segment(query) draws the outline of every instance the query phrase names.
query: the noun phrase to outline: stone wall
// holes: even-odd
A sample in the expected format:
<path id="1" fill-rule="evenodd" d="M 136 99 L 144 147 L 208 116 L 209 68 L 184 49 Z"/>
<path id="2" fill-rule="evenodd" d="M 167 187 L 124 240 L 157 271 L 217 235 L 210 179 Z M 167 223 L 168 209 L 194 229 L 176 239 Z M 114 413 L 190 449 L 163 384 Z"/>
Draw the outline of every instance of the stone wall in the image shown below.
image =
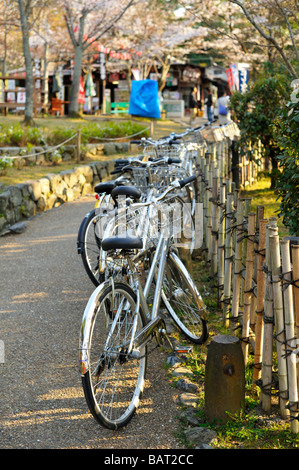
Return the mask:
<path id="1" fill-rule="evenodd" d="M 58 148 L 49 146 L 41 147 L 42 146 L 31 147 L 30 149 L 17 147 L 4 147 L 0 148 L 0 157 L 14 157 L 19 156 L 13 159 L 13 165 L 18 168 L 21 168 L 25 166 L 40 165 L 50 162 L 54 162 L 58 163 L 62 161 L 66 162 L 78 159 L 77 158 L 77 145 L 63 145 Z M 81 150 L 81 160 L 90 159 L 95 159 L 99 156 L 107 156 L 115 154 L 124 153 L 128 152 L 130 147 L 128 142 L 111 142 L 107 143 L 94 143 L 82 145 Z"/>
<path id="2" fill-rule="evenodd" d="M 4 186 L 0 184 L 0 234 L 7 233 L 16 223 L 34 216 L 39 212 L 45 211 L 57 206 L 68 201 L 71 201 L 81 196 L 92 193 L 96 184 L 107 179 L 114 167 L 114 160 L 109 161 L 98 161 L 92 162 L 78 166 L 71 170 L 64 171 L 58 174 L 50 173 L 44 177 L 36 181 L 29 181 L 13 186 Z"/>

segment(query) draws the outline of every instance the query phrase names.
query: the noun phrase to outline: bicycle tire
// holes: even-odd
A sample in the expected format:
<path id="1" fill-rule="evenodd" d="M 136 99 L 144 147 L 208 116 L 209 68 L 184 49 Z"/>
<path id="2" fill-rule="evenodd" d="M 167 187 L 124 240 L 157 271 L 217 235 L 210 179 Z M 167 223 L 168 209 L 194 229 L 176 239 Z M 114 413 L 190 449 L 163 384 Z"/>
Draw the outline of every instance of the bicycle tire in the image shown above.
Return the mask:
<path id="1" fill-rule="evenodd" d="M 106 428 L 115 430 L 125 426 L 129 423 L 137 409 L 144 387 L 147 362 L 147 346 L 140 347 L 140 359 L 130 359 L 121 347 L 130 337 L 136 303 L 136 296 L 133 290 L 127 285 L 123 283 L 115 283 L 114 288 L 110 285 L 100 290 L 97 298 L 91 306 L 91 311 L 84 316 L 82 323 L 82 329 L 86 330 L 87 317 L 91 316 L 89 327 L 80 344 L 85 344 L 88 351 L 85 363 L 85 372 L 82 376 L 82 382 L 85 398 L 90 411 L 96 421 Z M 136 334 L 146 323 L 146 319 L 141 307 L 137 315 L 137 327 Z M 117 321 L 115 321 L 115 307 L 117 307 L 119 314 Z M 114 308 L 111 307 L 113 301 Z"/>
<path id="2" fill-rule="evenodd" d="M 199 293 L 195 284 L 186 268 L 180 259 L 174 252 L 170 252 L 168 256 L 165 274 L 161 295 L 164 304 L 175 323 L 188 339 L 195 344 L 204 344 L 207 340 L 209 336 L 208 332 L 207 321 L 206 307 L 200 294 Z"/>
<path id="3" fill-rule="evenodd" d="M 102 240 L 98 229 L 100 220 L 99 210 L 98 208 L 90 211 L 83 220 L 79 229 L 77 241 L 78 252 L 81 256 L 84 268 L 89 278 L 96 287 L 105 280 L 105 276 L 100 271 L 100 262 L 101 242 Z"/>

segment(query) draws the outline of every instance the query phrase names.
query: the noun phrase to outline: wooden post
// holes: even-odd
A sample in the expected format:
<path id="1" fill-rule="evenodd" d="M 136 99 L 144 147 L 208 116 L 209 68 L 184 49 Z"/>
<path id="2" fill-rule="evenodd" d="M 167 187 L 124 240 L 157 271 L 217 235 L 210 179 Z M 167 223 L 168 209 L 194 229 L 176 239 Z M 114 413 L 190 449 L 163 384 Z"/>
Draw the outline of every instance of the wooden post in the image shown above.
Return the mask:
<path id="1" fill-rule="evenodd" d="M 225 249 L 225 259 L 224 280 L 223 311 L 223 323 L 227 328 L 229 325 L 228 315 L 230 310 L 231 288 L 232 259 L 232 235 L 231 233 L 232 221 L 234 217 L 233 196 L 230 192 L 227 197 L 226 212 L 226 226 Z"/>
<path id="2" fill-rule="evenodd" d="M 77 132 L 77 163 L 79 163 L 81 158 L 81 132 L 80 128 Z"/>
<path id="3" fill-rule="evenodd" d="M 211 271 L 214 276 L 217 272 L 217 264 L 218 230 L 218 214 L 219 210 L 218 203 L 218 177 L 214 176 L 212 180 L 212 235 L 211 258 Z"/>
<path id="4" fill-rule="evenodd" d="M 294 341 L 295 334 L 294 327 L 294 313 L 293 292 L 293 288 L 291 284 L 287 284 L 283 289 L 284 306 L 285 316 L 285 329 L 286 343 L 285 348 L 287 355 L 288 378 L 289 388 L 289 401 L 291 420 L 291 431 L 298 434 L 299 424 L 296 419 L 298 416 L 298 412 L 296 412 L 298 405 L 297 371 L 296 370 L 296 356 L 292 353 L 295 348 L 291 343 Z M 290 241 L 286 239 L 282 239 L 280 244 L 281 246 L 282 268 L 282 277 L 285 282 L 291 281 Z"/>
<path id="5" fill-rule="evenodd" d="M 233 285 L 232 304 L 231 321 L 231 325 L 233 329 L 238 319 L 239 313 L 240 287 L 241 285 L 241 280 L 242 272 L 241 274 L 242 264 L 242 248 L 243 240 L 242 235 L 243 231 L 244 199 L 239 199 L 237 204 L 236 227 L 236 232 L 235 255 L 234 270 Z"/>
<path id="6" fill-rule="evenodd" d="M 208 422 L 220 422 L 223 424 L 232 418 L 228 414 L 234 415 L 238 414 L 244 409 L 245 401 L 245 370 L 242 350 L 240 344 L 240 340 L 234 336 L 223 335 L 219 335 L 213 337 L 208 350 L 205 378 L 205 414 Z"/>
<path id="7" fill-rule="evenodd" d="M 275 330 L 278 372 L 279 385 L 280 407 L 280 413 L 282 418 L 285 419 L 290 415 L 286 408 L 288 396 L 288 388 L 287 365 L 286 358 L 284 355 L 284 343 L 285 339 L 284 320 L 283 299 L 281 287 L 281 265 L 279 235 L 269 236 L 269 245 L 271 261 L 272 280 L 273 290 L 273 307 L 275 323 Z"/>
<path id="8" fill-rule="evenodd" d="M 292 257 L 293 269 L 294 291 L 294 297 L 295 319 L 295 329 L 297 341 L 299 340 L 299 245 L 297 244 L 292 244 L 292 241 L 291 243 Z M 297 384 L 299 390 L 299 363 L 297 360 Z"/>
<path id="9" fill-rule="evenodd" d="M 244 288 L 245 278 L 245 267 L 246 263 L 247 245 L 247 238 L 245 237 L 242 244 L 242 256 L 241 277 L 241 289 L 240 293 L 239 310 L 241 316 L 243 316 L 243 310 L 244 294 L 245 286 Z M 245 198 L 244 201 L 245 201 L 244 210 L 244 220 L 243 231 L 247 230 L 248 222 L 248 214 L 250 213 L 251 203 L 251 199 L 249 198 Z"/>
<path id="10" fill-rule="evenodd" d="M 225 241 L 225 219 L 224 215 L 225 205 L 225 187 L 223 184 L 220 189 L 220 206 L 221 210 L 219 210 L 219 215 L 220 219 L 219 219 L 218 242 L 218 269 L 217 267 L 218 273 L 218 307 L 222 309 L 223 307 L 223 301 L 224 279 L 224 263 Z"/>
<path id="11" fill-rule="evenodd" d="M 256 317 L 257 293 L 257 263 L 258 257 L 259 256 L 255 255 L 254 260 L 254 264 L 253 277 L 255 284 L 254 296 L 253 294 L 252 297 L 251 302 L 250 323 L 250 327 L 253 332 L 255 332 L 256 321 Z M 256 213 L 256 230 L 257 238 L 255 242 L 255 247 L 256 251 L 258 249 L 259 241 L 259 221 L 263 219 L 264 215 L 264 206 L 257 206 Z"/>
<path id="12" fill-rule="evenodd" d="M 264 335 L 263 342 L 262 365 L 262 389 L 261 398 L 263 410 L 268 414 L 271 410 L 272 375 L 273 345 L 273 323 L 274 319 L 273 304 L 273 296 L 271 278 L 271 260 L 269 246 L 269 240 L 270 234 L 277 235 L 277 228 L 268 225 L 266 229 L 266 261 L 265 266 L 267 270 L 265 285 L 264 310 Z"/>
<path id="13" fill-rule="evenodd" d="M 243 319 L 242 332 L 242 347 L 244 358 L 245 366 L 247 363 L 248 358 L 249 336 L 250 312 L 251 305 L 252 289 L 253 272 L 254 254 L 254 240 L 253 238 L 255 234 L 255 216 L 256 214 L 252 212 L 248 216 L 248 235 L 247 246 L 246 269 L 245 285 L 244 298 Z"/>
<path id="14" fill-rule="evenodd" d="M 260 379 L 261 375 L 262 345 L 263 347 L 263 317 L 264 305 L 265 283 L 265 274 L 263 270 L 264 263 L 265 259 L 266 241 L 266 227 L 268 224 L 268 220 L 264 219 L 259 221 L 259 240 L 257 262 L 257 299 L 256 308 L 255 347 L 254 358 L 253 381 L 253 389 L 256 385 L 256 381 Z"/>

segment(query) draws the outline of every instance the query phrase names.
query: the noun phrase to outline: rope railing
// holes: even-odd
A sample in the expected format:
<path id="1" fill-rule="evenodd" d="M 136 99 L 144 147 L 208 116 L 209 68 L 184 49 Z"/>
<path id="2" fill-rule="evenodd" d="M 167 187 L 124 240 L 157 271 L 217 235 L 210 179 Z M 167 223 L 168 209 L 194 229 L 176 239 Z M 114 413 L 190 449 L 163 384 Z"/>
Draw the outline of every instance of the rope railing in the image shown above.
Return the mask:
<path id="1" fill-rule="evenodd" d="M 78 138 L 78 132 L 84 135 L 84 131 L 82 129 L 78 129 L 76 133 L 61 143 L 54 146 L 50 146 L 46 149 L 41 151 L 29 154 L 20 155 L 16 156 L 6 155 L 1 155 L 0 160 L 4 159 L 9 159 L 13 160 L 18 159 L 28 158 L 48 153 L 53 153 L 59 148 L 63 146 L 69 142 L 76 137 Z M 126 139 L 130 139 L 139 135 L 146 131 L 151 129 L 151 127 L 147 127 L 138 132 L 128 136 L 126 135 L 121 137 L 109 138 L 103 138 L 95 136 L 90 136 L 92 139 L 110 142 Z"/>

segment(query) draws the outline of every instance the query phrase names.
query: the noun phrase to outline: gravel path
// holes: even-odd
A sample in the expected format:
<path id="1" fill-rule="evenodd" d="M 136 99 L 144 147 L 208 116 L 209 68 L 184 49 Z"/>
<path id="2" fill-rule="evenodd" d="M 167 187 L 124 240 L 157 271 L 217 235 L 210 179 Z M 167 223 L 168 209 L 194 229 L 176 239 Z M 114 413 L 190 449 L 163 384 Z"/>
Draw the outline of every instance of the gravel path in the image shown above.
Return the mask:
<path id="1" fill-rule="evenodd" d="M 0 339 L 5 349 L 4 362 L 0 364 L 0 448 L 5 449 L 152 449 L 184 449 L 174 435 L 177 424 L 176 390 L 170 386 L 163 364 L 167 354 L 158 350 L 149 359 L 147 386 L 139 409 L 129 426 L 116 432 L 109 431 L 99 426 L 89 413 L 83 395 L 78 367 L 78 343 L 80 323 L 84 309 L 93 287 L 86 274 L 76 249 L 76 240 L 78 228 L 83 217 L 93 206 L 94 198 L 86 197 L 39 215 L 29 222 L 26 231 L 19 235 L 12 235 L 0 238 Z"/>

